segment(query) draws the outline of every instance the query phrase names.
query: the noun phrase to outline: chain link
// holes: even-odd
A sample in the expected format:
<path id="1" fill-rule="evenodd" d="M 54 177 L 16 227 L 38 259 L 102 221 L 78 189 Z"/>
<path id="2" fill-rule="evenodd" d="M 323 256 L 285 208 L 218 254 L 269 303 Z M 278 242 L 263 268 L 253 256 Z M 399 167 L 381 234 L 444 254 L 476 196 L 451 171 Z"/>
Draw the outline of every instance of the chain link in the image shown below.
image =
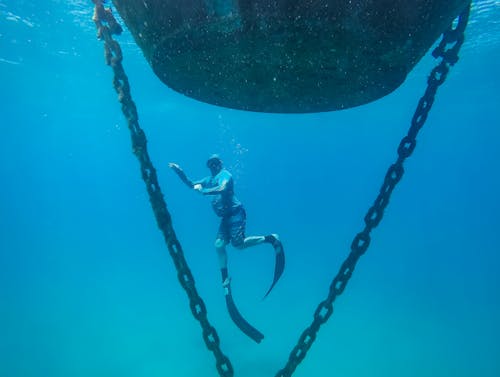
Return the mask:
<path id="1" fill-rule="evenodd" d="M 122 33 L 122 29 L 114 17 L 110 8 L 104 8 L 102 0 L 92 0 L 95 5 L 93 19 L 96 25 L 98 38 L 104 40 L 104 52 L 106 64 L 112 67 L 114 74 L 113 85 L 118 95 L 118 99 L 122 106 L 122 111 L 127 121 L 131 135 L 133 152 L 139 161 L 142 177 L 146 185 L 153 211 L 158 225 L 164 236 L 168 249 L 178 273 L 178 280 L 188 295 L 190 308 L 194 317 L 199 321 L 202 328 L 203 338 L 207 347 L 215 355 L 217 371 L 221 377 L 232 377 L 234 373 L 231 361 L 221 352 L 219 337 L 215 329 L 208 321 L 206 306 L 197 292 L 194 279 L 185 259 L 182 248 L 176 237 L 168 210 L 158 183 L 156 171 L 149 157 L 147 149 L 147 139 L 144 131 L 140 128 L 136 106 L 132 99 L 128 79 L 121 63 L 123 58 L 122 52 L 119 43 L 111 36 Z"/>
<path id="2" fill-rule="evenodd" d="M 365 229 L 356 235 L 351 245 L 351 251 L 330 286 L 328 297 L 319 304 L 314 314 L 313 322 L 301 335 L 296 346 L 294 347 L 284 368 L 277 373 L 274 377 L 290 377 L 300 363 L 305 357 L 315 339 L 321 325 L 325 323 L 332 314 L 334 301 L 344 290 L 354 270 L 360 256 L 366 252 L 370 243 L 370 233 L 381 221 L 393 190 L 404 174 L 403 164 L 412 153 L 416 146 L 416 138 L 425 121 L 432 106 L 437 89 L 445 81 L 450 67 L 458 61 L 458 53 L 464 41 L 464 31 L 468 21 L 470 6 L 470 2 L 460 15 L 456 28 L 450 27 L 443 35 L 441 42 L 433 52 L 434 58 L 442 58 L 441 62 L 432 70 L 428 80 L 427 88 L 416 109 L 408 133 L 401 141 L 397 151 L 398 159 L 388 170 L 378 196 L 364 218 Z"/>

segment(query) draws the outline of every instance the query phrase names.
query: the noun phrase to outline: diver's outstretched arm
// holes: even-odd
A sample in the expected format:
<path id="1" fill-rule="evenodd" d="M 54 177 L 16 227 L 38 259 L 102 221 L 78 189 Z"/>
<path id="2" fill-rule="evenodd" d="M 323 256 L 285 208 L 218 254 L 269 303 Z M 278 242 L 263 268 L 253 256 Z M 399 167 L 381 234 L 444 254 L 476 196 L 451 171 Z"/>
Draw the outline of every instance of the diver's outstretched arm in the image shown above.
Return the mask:
<path id="1" fill-rule="evenodd" d="M 194 183 L 188 178 L 184 172 L 180 167 L 178 164 L 170 162 L 168 165 L 179 177 L 189 188 L 193 189 L 196 183 Z"/>

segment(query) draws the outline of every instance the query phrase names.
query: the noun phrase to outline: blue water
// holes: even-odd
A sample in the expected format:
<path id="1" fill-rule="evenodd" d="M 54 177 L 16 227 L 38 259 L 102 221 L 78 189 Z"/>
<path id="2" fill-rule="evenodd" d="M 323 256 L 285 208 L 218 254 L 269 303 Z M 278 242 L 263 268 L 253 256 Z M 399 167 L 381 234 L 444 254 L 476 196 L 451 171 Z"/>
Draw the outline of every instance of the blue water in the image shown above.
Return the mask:
<path id="1" fill-rule="evenodd" d="M 130 143 L 130 137 L 111 83 L 112 72 L 103 62 L 102 43 L 96 40 L 90 1 L 0 1 L 0 355 L 0 377 L 104 377 L 217 376 L 213 355 L 207 351 L 155 222 Z M 387 168 L 395 159 L 397 144 L 406 131 L 434 60 L 425 56 L 397 91 L 373 103 L 346 111 L 304 115 L 275 115 L 241 112 L 204 104 L 177 94 L 158 81 L 128 32 L 119 38 L 142 126 L 148 135 L 148 146 L 178 235 L 213 324 L 220 335 L 222 351 L 231 359 L 237 377 L 273 376 L 284 365 L 301 332 L 310 323 L 316 305 L 326 297 L 329 284 L 347 254 L 353 236 L 362 229 L 364 214 L 375 198 Z M 345 292 L 336 302 L 335 311 L 294 376 L 391 377 L 491 377 L 500 375 L 500 246 L 500 123 L 499 118 L 500 0 L 475 1 L 461 59 L 439 91 L 436 101 L 380 226 L 374 230 L 370 249 L 361 259 Z M 205 158 L 217 151 L 235 177 L 237 194 L 248 210 L 248 235 L 279 232 L 287 252 L 287 270 L 268 299 L 260 301 L 272 278 L 273 258 L 269 245 L 241 251 L 228 248 L 234 297 L 243 315 L 267 337 L 257 346 L 235 327 L 226 311 L 213 242 L 218 224 L 207 199 L 187 189 L 167 167 L 168 161 L 178 162 L 193 179 L 206 175 Z"/>

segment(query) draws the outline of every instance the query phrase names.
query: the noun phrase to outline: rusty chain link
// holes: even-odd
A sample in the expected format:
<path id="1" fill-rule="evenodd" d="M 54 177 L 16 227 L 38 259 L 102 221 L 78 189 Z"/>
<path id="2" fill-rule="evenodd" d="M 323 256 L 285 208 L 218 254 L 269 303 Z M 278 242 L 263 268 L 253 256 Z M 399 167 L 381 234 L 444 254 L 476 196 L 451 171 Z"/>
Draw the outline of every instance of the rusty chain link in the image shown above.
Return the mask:
<path id="1" fill-rule="evenodd" d="M 274 377 L 290 377 L 300 363 L 305 357 L 315 339 L 321 325 L 325 323 L 332 314 L 334 301 L 344 290 L 354 270 L 359 258 L 367 251 L 371 239 L 370 233 L 380 222 L 390 199 L 393 190 L 404 174 L 403 163 L 412 153 L 416 145 L 416 137 L 426 120 L 433 103 L 438 88 L 445 80 L 450 67 L 458 61 L 458 53 L 464 41 L 464 33 L 468 20 L 470 9 L 470 2 L 459 16 L 456 28 L 451 27 L 443 35 L 441 42 L 433 52 L 434 58 L 442 58 L 441 62 L 432 70 L 428 80 L 428 86 L 415 111 L 408 134 L 402 139 L 398 148 L 398 159 L 388 170 L 378 196 L 364 218 L 365 228 L 356 235 L 351 245 L 351 252 L 343 263 L 338 273 L 331 283 L 328 296 L 324 301 L 319 304 L 314 314 L 314 319 L 311 325 L 304 330 L 297 343 L 290 354 L 285 367 L 278 372 Z"/>
<path id="2" fill-rule="evenodd" d="M 181 285 L 185 290 L 189 298 L 190 308 L 195 319 L 200 322 L 206 347 L 215 355 L 217 371 L 221 377 L 232 377 L 234 373 L 231 362 L 221 351 L 219 337 L 215 329 L 208 321 L 206 306 L 196 290 L 194 279 L 185 259 L 182 248 L 176 237 L 166 205 L 157 178 L 156 171 L 148 155 L 146 135 L 139 125 L 137 110 L 131 96 L 129 82 L 122 65 L 122 53 L 119 43 L 111 36 L 122 33 L 122 29 L 114 17 L 110 8 L 104 8 L 103 0 L 92 0 L 95 5 L 93 19 L 96 25 L 98 38 L 104 40 L 104 51 L 106 64 L 112 67 L 114 75 L 113 85 L 118 95 L 119 101 L 122 105 L 122 111 L 127 120 L 128 126 L 131 133 L 133 152 L 139 161 L 142 177 L 146 185 L 153 211 L 158 225 L 164 236 L 168 249 L 178 273 L 178 279 Z"/>

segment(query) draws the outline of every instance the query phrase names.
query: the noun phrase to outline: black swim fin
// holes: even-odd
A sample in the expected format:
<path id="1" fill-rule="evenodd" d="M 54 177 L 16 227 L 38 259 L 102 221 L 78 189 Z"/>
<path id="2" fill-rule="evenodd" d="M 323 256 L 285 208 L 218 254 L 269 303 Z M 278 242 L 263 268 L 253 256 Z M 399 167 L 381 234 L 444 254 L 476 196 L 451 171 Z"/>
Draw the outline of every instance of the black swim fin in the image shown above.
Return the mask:
<path id="1" fill-rule="evenodd" d="M 265 336 L 255 328 L 248 323 L 242 316 L 238 310 L 236 306 L 232 297 L 230 285 L 225 286 L 225 296 L 227 308 L 231 318 L 238 328 L 249 337 L 256 342 L 260 343 Z"/>
<path id="2" fill-rule="evenodd" d="M 275 268 L 273 281 L 270 287 L 267 292 L 264 296 L 263 299 L 267 297 L 278 281 L 283 273 L 285 266 L 285 256 L 283 247 L 281 242 L 275 235 L 269 236 L 274 238 L 271 242 L 275 250 Z"/>

